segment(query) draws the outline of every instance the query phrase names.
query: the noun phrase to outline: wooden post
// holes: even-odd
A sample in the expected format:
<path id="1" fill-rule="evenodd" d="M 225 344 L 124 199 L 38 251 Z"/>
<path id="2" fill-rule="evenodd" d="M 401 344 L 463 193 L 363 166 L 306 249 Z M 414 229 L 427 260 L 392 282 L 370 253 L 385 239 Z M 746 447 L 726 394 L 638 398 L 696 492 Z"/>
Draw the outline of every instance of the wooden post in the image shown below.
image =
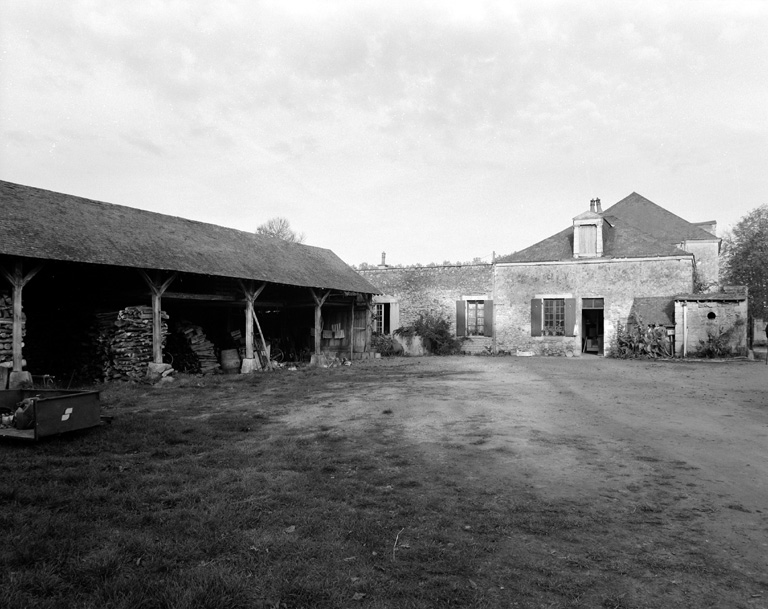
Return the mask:
<path id="1" fill-rule="evenodd" d="M 254 303 L 265 287 L 267 283 L 263 283 L 258 289 L 254 288 L 252 281 L 245 282 L 241 280 L 239 282 L 245 296 L 245 323 L 246 359 L 254 359 L 254 342 L 253 338 L 254 320 L 258 321 L 255 316 Z M 259 333 L 262 333 L 259 326 Z M 262 343 L 264 339 L 262 335 Z"/>
<path id="2" fill-rule="evenodd" d="M 174 273 L 161 284 L 159 272 L 154 282 L 145 271 L 139 269 L 139 272 L 143 277 L 150 288 L 152 295 L 153 323 L 153 361 L 157 364 L 162 364 L 163 355 L 162 348 L 162 312 L 161 303 L 163 294 L 175 279 L 178 274 Z"/>
<path id="3" fill-rule="evenodd" d="M 350 330 L 349 334 L 350 342 L 350 361 L 354 360 L 354 328 L 355 308 L 356 296 L 353 296 L 351 300 L 350 319 Z"/>
<path id="4" fill-rule="evenodd" d="M 254 351 L 253 328 L 254 324 L 253 320 L 255 315 L 254 308 L 254 301 L 246 293 L 245 314 L 245 357 L 248 359 L 254 359 Z"/>
<path id="5" fill-rule="evenodd" d="M 369 294 L 367 297 L 367 303 L 366 312 L 364 344 L 364 352 L 368 353 L 370 347 L 372 332 L 373 296 Z"/>
<path id="6" fill-rule="evenodd" d="M 12 340 L 12 363 L 14 372 L 21 372 L 23 367 L 23 359 L 22 346 L 23 338 L 22 334 L 23 326 L 23 320 L 22 293 L 24 287 L 39 271 L 43 265 L 38 265 L 31 271 L 25 275 L 23 272 L 23 264 L 20 260 L 15 263 L 15 267 L 13 275 L 0 266 L 0 271 L 12 285 L 13 313 Z"/>
<path id="7" fill-rule="evenodd" d="M 266 342 L 257 317 L 253 308 L 252 313 L 253 319 L 256 324 L 261 340 L 262 347 L 265 354 L 266 363 L 264 367 L 268 370 L 272 370 L 272 366 L 271 362 L 267 348 Z"/>
<path id="8" fill-rule="evenodd" d="M 322 323 L 322 306 L 332 291 L 328 290 L 325 294 L 320 297 L 316 294 L 314 289 L 309 288 L 315 303 L 315 315 L 314 328 L 315 330 L 314 353 L 318 355 L 321 353 Z"/>

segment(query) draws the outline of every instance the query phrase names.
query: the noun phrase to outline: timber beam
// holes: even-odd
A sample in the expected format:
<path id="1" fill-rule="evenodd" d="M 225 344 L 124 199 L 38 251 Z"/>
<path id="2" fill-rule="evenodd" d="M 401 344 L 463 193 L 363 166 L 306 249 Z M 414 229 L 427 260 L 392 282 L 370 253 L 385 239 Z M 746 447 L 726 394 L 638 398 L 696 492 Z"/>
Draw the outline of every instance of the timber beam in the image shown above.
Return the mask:
<path id="1" fill-rule="evenodd" d="M 315 311 L 314 330 L 315 334 L 314 347 L 314 353 L 319 355 L 321 352 L 322 324 L 322 306 L 331 294 L 332 290 L 328 290 L 323 294 L 317 294 L 313 288 L 309 288 L 310 292 L 315 303 Z"/>
<path id="2" fill-rule="evenodd" d="M 22 352 L 23 334 L 23 321 L 22 294 L 23 289 L 26 285 L 42 268 L 42 264 L 39 264 L 25 274 L 23 270 L 23 262 L 17 259 L 12 274 L 0 265 L 0 272 L 8 281 L 12 287 L 13 311 L 12 348 L 12 367 L 13 372 L 21 372 L 23 367 L 23 356 Z"/>
<path id="3" fill-rule="evenodd" d="M 162 364 L 163 355 L 162 350 L 162 332 L 161 301 L 164 293 L 177 276 L 175 272 L 169 277 L 163 280 L 158 272 L 153 280 L 143 269 L 137 269 L 150 288 L 152 296 L 153 324 L 153 361 L 157 364 Z"/>
<path id="4" fill-rule="evenodd" d="M 254 359 L 254 321 L 258 329 L 267 362 L 265 367 L 269 367 L 269 359 L 266 347 L 266 343 L 259 323 L 255 313 L 254 303 L 258 297 L 266 287 L 266 281 L 256 288 L 253 281 L 248 281 L 238 280 L 243 291 L 245 298 L 245 325 L 246 359 Z"/>

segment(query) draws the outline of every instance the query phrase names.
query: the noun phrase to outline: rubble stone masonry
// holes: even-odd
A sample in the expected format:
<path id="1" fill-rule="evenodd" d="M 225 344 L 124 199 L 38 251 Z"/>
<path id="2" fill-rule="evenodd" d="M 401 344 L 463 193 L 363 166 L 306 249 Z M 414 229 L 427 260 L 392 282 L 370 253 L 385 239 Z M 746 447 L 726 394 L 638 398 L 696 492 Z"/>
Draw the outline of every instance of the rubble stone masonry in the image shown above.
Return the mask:
<path id="1" fill-rule="evenodd" d="M 635 297 L 668 296 L 691 292 L 693 287 L 693 257 L 674 257 L 635 259 L 608 259 L 550 263 L 513 263 L 496 265 L 494 302 L 497 349 L 514 353 L 519 350 L 545 355 L 560 355 L 569 350 L 575 355 L 581 354 L 581 337 L 531 336 L 531 299 L 545 295 L 576 299 L 576 319 L 580 326 L 582 298 L 604 298 L 604 346 L 607 355 L 618 323 L 626 324 Z"/>
<path id="2" fill-rule="evenodd" d="M 421 313 L 439 314 L 451 321 L 451 329 L 455 334 L 456 312 L 456 301 L 468 295 L 485 295 L 488 299 L 492 298 L 493 266 L 488 264 L 435 266 L 423 267 L 392 267 L 358 270 L 361 275 L 381 290 L 384 295 L 396 297 L 399 304 L 400 326 L 407 326 L 413 323 Z"/>

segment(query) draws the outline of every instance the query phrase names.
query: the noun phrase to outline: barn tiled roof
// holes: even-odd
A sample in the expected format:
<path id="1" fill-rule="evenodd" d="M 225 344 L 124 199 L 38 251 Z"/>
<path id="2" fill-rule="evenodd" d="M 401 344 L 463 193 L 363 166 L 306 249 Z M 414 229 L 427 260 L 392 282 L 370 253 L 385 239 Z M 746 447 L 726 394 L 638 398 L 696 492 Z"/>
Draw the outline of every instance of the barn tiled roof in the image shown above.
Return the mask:
<path id="1" fill-rule="evenodd" d="M 279 284 L 377 294 L 379 290 L 358 274 L 328 249 L 286 242 L 282 240 L 219 226 L 97 201 L 8 182 L 0 181 L 0 254 L 52 260 L 70 261 L 146 269 L 156 269 L 271 282 Z"/>
<path id="2" fill-rule="evenodd" d="M 674 300 L 672 297 L 664 296 L 662 297 L 638 297 L 634 298 L 629 318 L 631 320 L 641 320 L 643 324 L 654 324 L 660 326 L 674 326 Z"/>
<path id="3" fill-rule="evenodd" d="M 720 302 L 737 301 L 742 301 L 747 300 L 747 293 L 721 292 L 711 292 L 709 293 L 702 293 L 680 294 L 675 296 L 673 300 L 680 301 Z"/>
<path id="4" fill-rule="evenodd" d="M 678 217 L 636 193 L 635 192 L 603 212 L 603 258 L 625 258 L 652 257 L 676 255 L 688 256 L 693 255 L 677 247 L 685 240 L 698 239 L 714 239 L 714 236 L 701 228 Z M 523 250 L 497 259 L 496 263 L 515 262 L 523 263 L 573 260 L 573 225 Z"/>

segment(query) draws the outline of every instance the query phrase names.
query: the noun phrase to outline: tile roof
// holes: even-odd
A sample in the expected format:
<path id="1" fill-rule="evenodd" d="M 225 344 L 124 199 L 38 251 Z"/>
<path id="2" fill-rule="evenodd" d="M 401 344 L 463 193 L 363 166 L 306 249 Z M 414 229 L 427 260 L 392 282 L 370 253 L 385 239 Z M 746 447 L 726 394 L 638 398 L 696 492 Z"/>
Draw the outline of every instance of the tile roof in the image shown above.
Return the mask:
<path id="1" fill-rule="evenodd" d="M 714 236 L 701 228 L 678 217 L 638 194 L 634 192 L 603 212 L 602 216 L 605 221 L 603 227 L 603 258 L 623 258 L 652 257 L 676 255 L 692 256 L 676 246 L 686 240 L 699 239 L 712 240 Z M 573 225 L 523 250 L 497 259 L 497 263 L 562 261 L 573 260 Z"/>
<path id="2" fill-rule="evenodd" d="M 685 240 L 711 240 L 717 238 L 699 226 L 683 219 L 635 192 L 629 195 L 609 208 L 605 210 L 604 215 L 616 217 L 644 232 L 668 243 L 675 244 L 680 243 Z"/>
<path id="3" fill-rule="evenodd" d="M 643 324 L 654 324 L 660 326 L 674 326 L 674 298 L 667 296 L 663 297 L 638 297 L 634 298 L 629 317 L 631 321 L 637 319 L 641 320 Z"/>
<path id="4" fill-rule="evenodd" d="M 718 301 L 722 302 L 735 301 L 742 301 L 747 300 L 747 295 L 743 293 L 734 293 L 717 292 L 715 293 L 703 293 L 681 294 L 675 296 L 673 300 L 680 301 L 690 301 L 713 302 Z"/>
<path id="5" fill-rule="evenodd" d="M 7 182 L 0 180 L 0 254 L 147 269 L 157 269 L 270 282 L 279 284 L 378 294 L 378 289 L 357 273 L 329 249 L 290 243 L 282 240 L 228 228 Z"/>

